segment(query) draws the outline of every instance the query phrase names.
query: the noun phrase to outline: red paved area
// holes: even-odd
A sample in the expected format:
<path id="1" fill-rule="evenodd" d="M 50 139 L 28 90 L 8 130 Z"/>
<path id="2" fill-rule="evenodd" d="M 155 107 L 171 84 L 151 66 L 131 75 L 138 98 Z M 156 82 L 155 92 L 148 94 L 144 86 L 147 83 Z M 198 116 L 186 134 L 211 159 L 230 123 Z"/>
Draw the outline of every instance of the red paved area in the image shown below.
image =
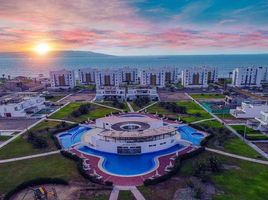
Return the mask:
<path id="1" fill-rule="evenodd" d="M 175 160 L 169 159 L 176 156 L 176 154 L 174 153 L 167 155 L 158 158 L 159 162 L 159 167 L 155 170 L 147 174 L 130 177 L 124 177 L 112 175 L 102 171 L 103 170 L 99 169 L 98 165 L 100 158 L 92 155 L 85 154 L 75 149 L 71 149 L 70 151 L 80 157 L 87 159 L 87 164 L 90 164 L 91 169 L 87 171 L 90 174 L 94 174 L 94 170 L 98 175 L 102 176 L 102 181 L 104 182 L 109 181 L 113 182 L 114 185 L 125 186 L 133 186 L 142 185 L 144 181 L 145 180 L 155 175 L 157 170 L 160 175 L 164 175 L 166 173 L 165 170 L 166 166 L 170 164 L 171 161 L 173 165 L 174 164 Z M 184 154 L 189 152 L 193 150 L 194 148 L 190 146 L 188 147 L 178 153 L 178 155 Z"/>

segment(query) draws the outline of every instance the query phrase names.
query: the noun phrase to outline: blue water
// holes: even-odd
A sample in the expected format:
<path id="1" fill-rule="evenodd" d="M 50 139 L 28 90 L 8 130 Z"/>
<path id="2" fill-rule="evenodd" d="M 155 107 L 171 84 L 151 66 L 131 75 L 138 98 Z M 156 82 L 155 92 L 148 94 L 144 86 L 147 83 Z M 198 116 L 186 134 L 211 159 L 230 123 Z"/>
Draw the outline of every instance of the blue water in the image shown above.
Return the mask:
<path id="1" fill-rule="evenodd" d="M 72 146 L 72 145 L 77 143 L 81 141 L 81 138 L 83 134 L 89 130 L 90 130 L 90 128 L 79 126 L 76 127 L 71 129 L 59 135 L 59 138 L 60 142 L 65 149 L 66 147 L 66 149 Z"/>
<path id="2" fill-rule="evenodd" d="M 193 56 L 127 56 L 121 57 L 117 56 L 97 57 L 56 57 L 39 59 L 35 58 L 13 57 L 0 57 L 0 68 L 1 74 L 5 74 L 13 76 L 20 75 L 35 76 L 41 73 L 48 75 L 49 70 L 54 70 L 66 68 L 67 69 L 74 69 L 90 67 L 95 67 L 99 68 L 106 67 L 121 67 L 128 66 L 141 68 L 148 67 L 157 67 L 170 66 L 177 67 L 182 69 L 192 67 L 205 65 L 218 68 L 219 76 L 228 76 L 228 73 L 236 67 L 242 67 L 255 65 L 258 66 L 268 66 L 268 54 L 264 54 L 260 55 L 215 55 Z"/>
<path id="3" fill-rule="evenodd" d="M 156 152 L 137 155 L 121 155 L 108 153 L 97 151 L 85 146 L 80 148 L 79 150 L 86 153 L 94 155 L 103 157 L 104 158 L 104 162 L 102 163 L 102 167 L 107 171 L 113 174 L 122 175 L 122 176 L 135 175 L 147 172 L 151 170 L 155 167 L 156 164 L 154 158 L 158 156 L 172 153 L 183 148 L 183 146 L 181 145 L 176 145 L 172 147 L 161 151 Z"/>
<path id="4" fill-rule="evenodd" d="M 200 133 L 196 130 L 192 128 L 189 126 L 180 126 L 182 127 L 178 127 L 178 132 L 179 130 L 182 139 L 192 142 L 195 145 L 200 145 L 200 143 L 205 136 L 201 133 Z"/>
<path id="5" fill-rule="evenodd" d="M 79 150 L 85 153 L 95 155 L 104 158 L 104 162 L 102 163 L 102 167 L 107 171 L 114 174 L 125 176 L 141 174 L 147 172 L 151 170 L 156 166 L 155 159 L 158 156 L 172 153 L 179 150 L 183 148 L 183 146 L 179 144 L 167 149 L 155 152 L 136 155 L 124 155 L 108 153 L 95 150 L 90 148 L 86 146 L 79 148 Z M 58 137 L 63 148 L 68 148 L 75 144 L 80 142 L 82 135 L 90 129 L 82 126 L 78 126 L 65 132 L 61 133 Z M 203 134 L 198 132 L 194 129 L 189 126 L 182 126 L 177 128 L 180 133 L 182 138 L 191 142 L 195 145 L 199 145 L 201 140 L 205 137 Z"/>

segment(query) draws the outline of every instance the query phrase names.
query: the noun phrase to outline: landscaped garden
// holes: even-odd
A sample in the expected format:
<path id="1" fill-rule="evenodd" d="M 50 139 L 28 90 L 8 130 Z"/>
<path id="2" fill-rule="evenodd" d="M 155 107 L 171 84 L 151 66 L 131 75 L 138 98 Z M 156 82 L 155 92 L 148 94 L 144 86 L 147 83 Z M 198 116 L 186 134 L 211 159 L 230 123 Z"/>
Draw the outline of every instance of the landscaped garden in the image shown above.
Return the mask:
<path id="1" fill-rule="evenodd" d="M 267 136 L 262 133 L 258 130 L 255 130 L 251 128 L 247 127 L 244 125 L 232 125 L 231 127 L 235 130 L 242 136 L 243 136 L 243 138 L 245 133 L 245 138 L 249 140 L 267 140 L 268 138 Z"/>
<path id="2" fill-rule="evenodd" d="M 139 97 L 141 98 L 136 98 L 136 99 L 130 102 L 129 102 L 132 107 L 134 111 L 137 111 L 149 105 L 150 105 L 151 101 L 148 97 Z"/>
<path id="3" fill-rule="evenodd" d="M 59 122 L 46 120 L 38 124 L 34 127 L 24 134 L 20 136 L 2 148 L 0 150 L 0 159 L 5 159 L 24 156 L 41 153 L 52 151 L 57 149 L 51 135 L 52 132 L 57 131 L 68 128 L 70 124 Z"/>
<path id="4" fill-rule="evenodd" d="M 68 181 L 72 180 L 73 181 L 81 181 L 85 180 L 79 175 L 77 168 L 76 163 L 63 157 L 60 155 L 54 155 L 50 156 L 21 161 L 14 162 L 2 164 L 0 164 L 0 194 L 5 193 L 13 189 L 18 185 L 26 181 L 39 178 L 60 178 Z"/>
<path id="5" fill-rule="evenodd" d="M 108 106 L 114 107 L 125 111 L 129 111 L 129 109 L 126 102 L 123 102 L 116 100 L 112 101 L 106 101 L 98 102 L 96 103 L 102 104 Z"/>
<path id="6" fill-rule="evenodd" d="M 109 114 L 113 112 L 117 112 L 116 110 L 100 106 L 94 104 L 79 102 L 75 102 L 69 104 L 57 112 L 53 114 L 53 115 L 49 117 L 55 119 L 60 119 L 67 120 L 75 122 L 80 122 L 88 120 L 93 120 L 102 117 Z"/>

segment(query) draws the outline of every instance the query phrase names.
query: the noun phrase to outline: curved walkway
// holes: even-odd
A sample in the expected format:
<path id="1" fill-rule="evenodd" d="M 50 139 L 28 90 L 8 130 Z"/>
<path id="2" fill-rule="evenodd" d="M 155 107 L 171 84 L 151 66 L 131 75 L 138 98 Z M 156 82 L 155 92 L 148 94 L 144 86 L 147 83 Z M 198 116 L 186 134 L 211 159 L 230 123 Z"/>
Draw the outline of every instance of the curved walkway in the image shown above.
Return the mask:
<path id="1" fill-rule="evenodd" d="M 60 150 L 57 150 L 55 151 L 44 153 L 32 155 L 21 157 L 14 158 L 8 159 L 0 160 L 0 164 L 5 163 L 13 162 L 18 161 L 30 159 L 41 157 L 52 155 L 60 153 Z"/>
<path id="2" fill-rule="evenodd" d="M 239 159 L 252 162 L 261 164 L 268 165 L 268 161 L 265 161 L 257 159 L 246 157 L 230 153 L 229 153 L 215 149 L 209 148 L 206 147 L 205 150 L 215 153 L 223 155 L 230 157 Z"/>

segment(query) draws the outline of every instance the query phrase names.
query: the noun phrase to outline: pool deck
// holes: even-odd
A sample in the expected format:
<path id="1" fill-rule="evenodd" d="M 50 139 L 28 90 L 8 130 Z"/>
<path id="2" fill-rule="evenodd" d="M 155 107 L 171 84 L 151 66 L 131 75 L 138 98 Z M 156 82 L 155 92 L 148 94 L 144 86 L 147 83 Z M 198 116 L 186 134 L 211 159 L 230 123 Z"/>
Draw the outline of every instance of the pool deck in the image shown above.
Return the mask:
<path id="1" fill-rule="evenodd" d="M 147 179 L 156 175 L 156 171 L 158 171 L 158 175 L 162 175 L 166 174 L 165 168 L 172 162 L 173 165 L 175 161 L 170 159 L 171 158 L 176 156 L 176 154 L 174 153 L 160 157 L 158 158 L 159 164 L 158 168 L 153 171 L 146 174 L 128 177 L 112 175 L 105 172 L 101 170 L 98 166 L 98 164 L 100 160 L 100 158 L 92 155 L 86 154 L 81 152 L 76 149 L 71 149 L 70 152 L 75 154 L 81 158 L 88 159 L 87 164 L 91 165 L 91 169 L 87 171 L 90 174 L 92 174 L 94 170 L 98 175 L 102 176 L 102 181 L 104 182 L 108 181 L 113 182 L 114 185 L 119 186 L 136 186 L 143 185 L 143 182 Z M 181 155 L 189 152 L 195 149 L 193 148 L 195 147 L 190 146 L 188 147 L 187 147 L 183 150 L 179 152 L 178 151 L 178 155 Z"/>

